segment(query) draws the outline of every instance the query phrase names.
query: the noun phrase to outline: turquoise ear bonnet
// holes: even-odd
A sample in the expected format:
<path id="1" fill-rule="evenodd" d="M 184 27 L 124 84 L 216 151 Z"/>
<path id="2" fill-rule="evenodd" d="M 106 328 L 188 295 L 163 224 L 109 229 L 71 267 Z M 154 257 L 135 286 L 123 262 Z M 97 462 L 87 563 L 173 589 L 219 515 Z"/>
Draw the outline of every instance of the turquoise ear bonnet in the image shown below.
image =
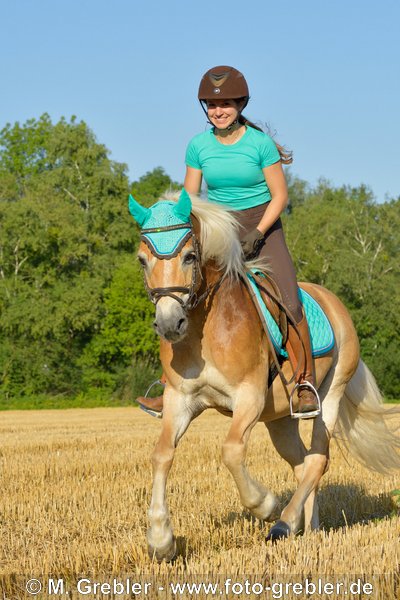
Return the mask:
<path id="1" fill-rule="evenodd" d="M 191 235 L 191 224 L 181 219 L 174 214 L 173 209 L 176 205 L 176 202 L 164 201 L 160 201 L 152 206 L 150 210 L 151 214 L 145 223 L 141 236 L 149 247 L 153 254 L 161 258 L 171 257 L 177 254 L 180 249 Z M 146 229 L 152 229 L 148 233 Z M 160 228 L 162 231 L 155 231 Z"/>
<path id="2" fill-rule="evenodd" d="M 176 255 L 192 234 L 192 226 L 190 220 L 191 203 L 190 198 L 184 189 L 178 202 L 163 200 L 159 201 L 150 208 L 141 207 L 130 195 L 129 202 L 129 209 L 133 217 L 142 228 L 141 233 L 141 238 L 148 246 L 151 252 L 156 256 L 160 258 L 170 258 Z"/>

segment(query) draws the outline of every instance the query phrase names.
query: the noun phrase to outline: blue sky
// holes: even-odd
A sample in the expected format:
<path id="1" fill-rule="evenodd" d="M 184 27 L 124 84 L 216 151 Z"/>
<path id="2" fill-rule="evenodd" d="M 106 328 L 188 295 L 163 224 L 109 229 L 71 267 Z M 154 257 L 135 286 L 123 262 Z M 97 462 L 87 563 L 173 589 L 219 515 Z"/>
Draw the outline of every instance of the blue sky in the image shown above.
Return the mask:
<path id="1" fill-rule="evenodd" d="M 108 147 L 114 160 L 127 163 L 132 181 L 157 166 L 162 166 L 173 179 L 183 181 L 185 148 L 190 138 L 207 126 L 196 98 L 199 79 L 209 67 L 219 64 L 233 65 L 244 73 L 249 83 L 251 99 L 246 115 L 254 121 L 267 123 L 276 134 L 276 139 L 294 151 L 293 173 L 313 184 L 322 176 L 337 186 L 368 184 L 379 201 L 400 195 L 400 46 L 399 42 L 400 4 L 397 0 L 337 0 L 333 2 L 288 0 L 279 3 L 266 0 L 185 1 L 89 0 L 3 0 L 0 39 L 1 62 L 0 126 L 49 113 L 54 120 L 73 115 L 86 121 L 101 142 Z"/>

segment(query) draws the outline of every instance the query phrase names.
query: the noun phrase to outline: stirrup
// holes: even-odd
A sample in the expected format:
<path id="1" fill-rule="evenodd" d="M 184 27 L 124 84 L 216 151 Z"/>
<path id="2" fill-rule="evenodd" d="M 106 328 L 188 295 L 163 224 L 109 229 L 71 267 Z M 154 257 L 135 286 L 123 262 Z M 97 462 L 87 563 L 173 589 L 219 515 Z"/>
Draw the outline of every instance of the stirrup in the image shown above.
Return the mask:
<path id="1" fill-rule="evenodd" d="M 140 408 L 149 415 L 159 419 L 162 419 L 163 413 L 163 411 L 160 412 L 144 406 L 142 404 L 138 403 Z M 155 385 L 161 385 L 164 389 L 165 387 L 165 383 L 164 383 L 159 379 L 153 382 L 148 388 L 144 396 L 144 398 L 148 398 L 151 390 Z"/>
<path id="2" fill-rule="evenodd" d="M 290 395 L 289 401 L 291 418 L 296 419 L 309 419 L 314 418 L 321 414 L 321 403 L 320 398 L 318 392 L 314 386 L 308 381 L 305 381 L 300 383 L 296 383 Z M 306 412 L 294 412 L 293 407 L 293 398 L 295 391 L 302 388 L 310 389 L 314 394 L 317 400 L 318 408 L 312 411 Z"/>

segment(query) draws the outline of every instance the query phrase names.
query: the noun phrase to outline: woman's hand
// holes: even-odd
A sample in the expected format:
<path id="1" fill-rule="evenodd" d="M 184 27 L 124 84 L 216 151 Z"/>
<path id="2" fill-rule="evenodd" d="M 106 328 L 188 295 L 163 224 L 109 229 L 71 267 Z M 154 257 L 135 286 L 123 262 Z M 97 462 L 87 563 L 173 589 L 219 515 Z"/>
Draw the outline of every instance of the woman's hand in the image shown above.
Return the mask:
<path id="1" fill-rule="evenodd" d="M 254 258 L 258 255 L 264 241 L 264 234 L 260 232 L 258 228 L 255 228 L 245 235 L 241 241 L 242 250 L 246 260 Z"/>

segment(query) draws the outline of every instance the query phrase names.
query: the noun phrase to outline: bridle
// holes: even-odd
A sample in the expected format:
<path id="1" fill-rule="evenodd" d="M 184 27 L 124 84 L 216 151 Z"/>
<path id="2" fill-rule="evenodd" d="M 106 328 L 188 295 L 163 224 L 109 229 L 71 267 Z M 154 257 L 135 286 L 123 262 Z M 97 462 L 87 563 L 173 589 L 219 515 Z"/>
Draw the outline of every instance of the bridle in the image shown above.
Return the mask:
<path id="1" fill-rule="evenodd" d="M 149 288 L 144 271 L 143 273 L 145 289 L 151 302 L 156 306 L 160 299 L 167 296 L 178 302 L 186 313 L 195 308 L 203 301 L 204 301 L 213 289 L 217 289 L 222 281 L 222 277 L 215 283 L 209 285 L 203 293 L 199 295 L 198 294 L 203 278 L 201 270 L 201 250 L 199 242 L 196 236 L 191 222 L 166 226 L 142 229 L 140 238 L 147 246 L 154 257 L 168 260 L 178 255 L 189 239 L 192 240 L 195 257 L 190 286 L 186 287 L 182 286 L 170 286 Z M 181 229 L 190 229 L 170 254 L 161 254 L 156 251 L 153 245 L 147 236 L 152 233 L 159 233 L 178 230 Z M 183 294 L 188 296 L 185 300 L 176 294 Z"/>

